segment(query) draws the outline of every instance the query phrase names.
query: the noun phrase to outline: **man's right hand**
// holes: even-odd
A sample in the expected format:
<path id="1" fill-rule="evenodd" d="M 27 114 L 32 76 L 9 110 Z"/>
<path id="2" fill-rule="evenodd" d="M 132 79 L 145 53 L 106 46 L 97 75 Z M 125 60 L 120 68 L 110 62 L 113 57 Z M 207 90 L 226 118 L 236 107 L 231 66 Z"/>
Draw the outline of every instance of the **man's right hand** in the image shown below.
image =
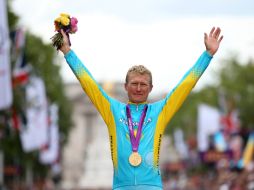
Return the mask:
<path id="1" fill-rule="evenodd" d="M 69 40 L 67 36 L 63 30 L 61 28 L 61 33 L 63 36 L 63 44 L 60 48 L 59 50 L 63 52 L 64 55 L 68 53 L 70 50 Z"/>

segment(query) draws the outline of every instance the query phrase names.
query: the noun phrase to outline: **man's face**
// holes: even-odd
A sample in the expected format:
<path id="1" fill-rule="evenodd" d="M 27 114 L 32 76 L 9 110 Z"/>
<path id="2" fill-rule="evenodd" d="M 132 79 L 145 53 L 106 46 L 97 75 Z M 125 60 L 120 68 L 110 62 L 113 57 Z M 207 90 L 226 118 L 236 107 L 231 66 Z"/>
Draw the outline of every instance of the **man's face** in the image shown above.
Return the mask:
<path id="1" fill-rule="evenodd" d="M 150 78 L 148 74 L 142 74 L 144 75 L 137 73 L 130 73 L 128 77 L 128 83 L 125 84 L 125 88 L 128 94 L 129 101 L 133 103 L 141 103 L 147 101 L 148 96 L 151 91 L 153 86 L 150 83 Z"/>

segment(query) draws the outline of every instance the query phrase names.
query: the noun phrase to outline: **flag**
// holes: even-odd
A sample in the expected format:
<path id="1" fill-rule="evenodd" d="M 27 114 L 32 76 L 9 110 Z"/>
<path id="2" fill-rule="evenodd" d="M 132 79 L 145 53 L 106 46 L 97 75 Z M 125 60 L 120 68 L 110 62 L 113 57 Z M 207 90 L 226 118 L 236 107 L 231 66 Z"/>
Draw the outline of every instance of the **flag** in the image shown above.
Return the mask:
<path id="1" fill-rule="evenodd" d="M 0 110 L 2 110 L 10 107 L 12 103 L 13 99 L 12 94 L 11 80 L 10 61 L 10 57 L 9 46 L 10 48 L 9 33 L 7 17 L 7 8 L 6 1 L 4 0 L 0 0 L 0 90 Z"/>
<path id="2" fill-rule="evenodd" d="M 176 129 L 174 132 L 174 142 L 176 149 L 180 155 L 181 158 L 184 159 L 188 158 L 188 148 L 185 142 L 184 138 L 184 134 L 182 130 L 180 129 Z"/>
<path id="3" fill-rule="evenodd" d="M 57 161 L 59 153 L 59 139 L 58 114 L 58 106 L 55 104 L 53 104 L 49 106 L 49 115 L 50 119 L 49 124 L 50 122 L 49 129 L 49 142 L 48 146 L 40 151 L 40 162 L 44 164 L 51 164 Z"/>
<path id="4" fill-rule="evenodd" d="M 237 109 L 235 108 L 233 99 L 226 99 L 225 91 L 223 89 L 219 89 L 219 100 L 218 100 L 221 112 L 221 127 L 225 136 L 230 136 L 230 135 L 239 133 L 240 127 L 239 113 Z"/>
<path id="5" fill-rule="evenodd" d="M 220 114 L 219 110 L 215 108 L 205 104 L 202 104 L 198 106 L 198 147 L 199 151 L 204 151 L 208 150 L 209 146 L 209 140 L 210 136 L 215 134 L 216 132 L 220 130 Z"/>
<path id="6" fill-rule="evenodd" d="M 242 166 L 244 167 L 248 167 L 248 163 L 249 165 L 253 159 L 254 155 L 254 132 L 252 132 L 249 136 L 246 146 L 243 153 Z"/>
<path id="7" fill-rule="evenodd" d="M 22 121 L 17 112 L 15 108 L 12 108 L 12 112 L 11 123 L 14 130 L 17 131 L 21 129 L 20 125 L 21 126 L 22 125 Z"/>
<path id="8" fill-rule="evenodd" d="M 239 133 L 240 127 L 239 113 L 238 112 L 235 108 L 234 110 L 233 110 L 221 117 L 221 124 L 225 135 L 230 136 L 230 135 Z"/>
<path id="9" fill-rule="evenodd" d="M 14 63 L 13 76 L 13 85 L 14 87 L 19 84 L 25 84 L 28 82 L 29 74 L 30 70 L 31 72 L 31 66 L 28 64 L 27 63 L 25 53 L 25 33 L 23 29 L 19 28 L 17 30 L 13 31 L 11 35 L 12 43 L 12 59 Z"/>
<path id="10" fill-rule="evenodd" d="M 26 112 L 27 124 L 25 128 L 26 129 L 21 130 L 20 133 L 21 138 L 22 146 L 25 152 L 29 152 L 31 151 L 40 149 L 42 147 L 46 146 L 48 143 L 48 113 L 46 92 L 44 83 L 42 79 L 36 76 L 32 76 L 31 78 L 30 76 L 29 82 L 26 86 L 26 97 L 27 107 Z"/>

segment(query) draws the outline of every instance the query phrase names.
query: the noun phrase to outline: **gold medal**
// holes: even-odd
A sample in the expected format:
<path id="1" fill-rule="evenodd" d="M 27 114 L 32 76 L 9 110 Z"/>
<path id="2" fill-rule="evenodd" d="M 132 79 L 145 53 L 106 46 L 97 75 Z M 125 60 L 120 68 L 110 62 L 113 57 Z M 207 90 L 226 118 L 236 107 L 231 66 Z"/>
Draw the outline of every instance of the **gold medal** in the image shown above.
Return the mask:
<path id="1" fill-rule="evenodd" d="M 129 157 L 129 163 L 133 166 L 135 167 L 141 164 L 142 160 L 141 155 L 137 152 L 132 152 L 132 153 Z"/>

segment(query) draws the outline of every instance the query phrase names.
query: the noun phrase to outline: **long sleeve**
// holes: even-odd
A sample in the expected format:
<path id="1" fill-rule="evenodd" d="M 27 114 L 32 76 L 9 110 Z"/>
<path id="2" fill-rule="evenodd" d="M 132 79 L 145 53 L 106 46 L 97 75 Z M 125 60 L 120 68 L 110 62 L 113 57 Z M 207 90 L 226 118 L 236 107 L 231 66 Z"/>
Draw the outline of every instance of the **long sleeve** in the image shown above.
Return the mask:
<path id="1" fill-rule="evenodd" d="M 115 102 L 118 106 L 119 102 L 114 100 L 106 94 L 104 90 L 97 83 L 92 76 L 88 70 L 82 63 L 73 51 L 72 50 L 66 54 L 65 57 L 66 60 L 73 72 L 76 76 L 85 92 L 91 100 L 99 112 L 106 124 L 107 125 L 110 139 L 110 142 L 111 154 L 113 162 L 114 168 L 117 168 L 118 163 L 117 160 L 117 142 L 116 125 L 114 116 L 111 107 Z"/>
<path id="2" fill-rule="evenodd" d="M 97 83 L 88 70 L 80 60 L 74 52 L 75 51 L 71 50 L 65 55 L 65 58 L 70 67 L 75 75 L 79 81 L 83 89 L 102 116 L 106 123 L 108 123 L 109 117 L 111 117 L 109 113 L 110 107 L 110 98 L 101 87 L 101 86 L 97 84 Z"/>
<path id="3" fill-rule="evenodd" d="M 212 58 L 212 56 L 206 51 L 204 52 L 203 52 L 194 65 L 183 77 L 180 81 L 178 85 L 169 93 L 167 95 L 165 99 L 165 104 L 161 113 L 160 123 L 161 122 L 164 124 L 161 126 L 166 126 L 172 118 L 173 116 L 178 110 L 186 99 L 189 94 L 196 84 L 208 66 Z M 164 129 L 165 128 L 161 129 L 163 131 Z"/>

